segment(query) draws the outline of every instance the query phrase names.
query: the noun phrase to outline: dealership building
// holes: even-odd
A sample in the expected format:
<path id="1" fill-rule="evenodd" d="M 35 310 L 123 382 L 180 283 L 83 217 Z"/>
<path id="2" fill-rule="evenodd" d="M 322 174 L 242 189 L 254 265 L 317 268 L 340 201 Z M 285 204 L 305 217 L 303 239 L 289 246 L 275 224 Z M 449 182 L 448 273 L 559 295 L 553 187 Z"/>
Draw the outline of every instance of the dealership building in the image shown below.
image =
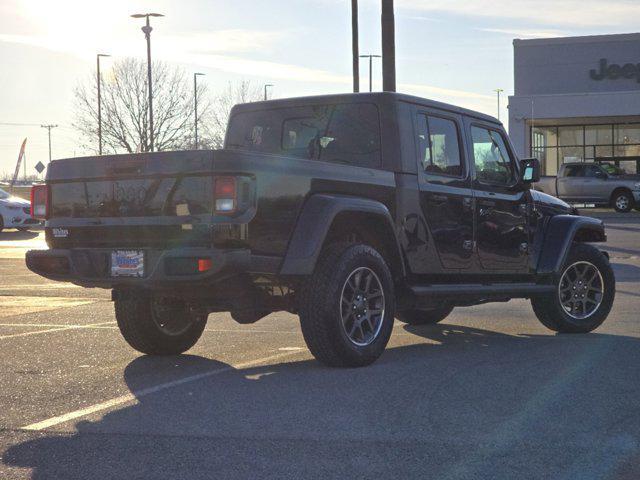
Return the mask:
<path id="1" fill-rule="evenodd" d="M 514 95 L 509 97 L 509 132 L 518 154 L 522 157 L 535 156 L 541 160 L 544 175 L 556 175 L 559 165 L 568 162 L 612 162 L 631 173 L 640 173 L 640 33 L 628 34 L 523 40 L 514 39 Z"/>

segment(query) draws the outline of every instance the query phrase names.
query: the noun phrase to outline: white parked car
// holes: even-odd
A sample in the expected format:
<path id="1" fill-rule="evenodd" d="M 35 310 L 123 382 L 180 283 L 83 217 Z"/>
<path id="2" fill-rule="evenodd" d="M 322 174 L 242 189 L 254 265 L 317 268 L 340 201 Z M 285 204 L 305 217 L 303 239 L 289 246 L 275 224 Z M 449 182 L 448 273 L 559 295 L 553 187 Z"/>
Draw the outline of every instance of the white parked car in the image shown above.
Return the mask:
<path id="1" fill-rule="evenodd" d="M 19 197 L 13 196 L 0 188 L 0 232 L 5 228 L 16 228 L 22 231 L 28 230 L 29 228 L 39 224 L 38 220 L 32 219 L 30 211 L 30 202 Z"/>

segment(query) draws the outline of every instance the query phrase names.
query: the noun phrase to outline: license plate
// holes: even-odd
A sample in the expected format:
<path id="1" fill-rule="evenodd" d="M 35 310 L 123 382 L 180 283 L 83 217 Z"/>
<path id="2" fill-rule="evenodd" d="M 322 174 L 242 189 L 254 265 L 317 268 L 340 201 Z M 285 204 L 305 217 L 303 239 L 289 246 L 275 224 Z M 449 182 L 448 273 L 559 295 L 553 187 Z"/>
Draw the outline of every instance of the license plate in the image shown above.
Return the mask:
<path id="1" fill-rule="evenodd" d="M 111 259 L 111 275 L 114 277 L 144 277 L 144 252 L 136 250 L 117 250 L 112 252 Z"/>

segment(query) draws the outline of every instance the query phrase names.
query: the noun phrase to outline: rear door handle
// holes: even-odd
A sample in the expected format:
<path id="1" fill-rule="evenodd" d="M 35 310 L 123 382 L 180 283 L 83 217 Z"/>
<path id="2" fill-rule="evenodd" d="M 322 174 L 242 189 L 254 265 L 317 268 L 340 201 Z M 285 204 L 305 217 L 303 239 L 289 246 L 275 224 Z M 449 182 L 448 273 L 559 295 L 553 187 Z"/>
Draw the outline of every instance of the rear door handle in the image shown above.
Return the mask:
<path id="1" fill-rule="evenodd" d="M 433 201 L 441 203 L 447 202 L 448 201 L 448 197 L 444 195 L 434 194 L 431 197 Z"/>

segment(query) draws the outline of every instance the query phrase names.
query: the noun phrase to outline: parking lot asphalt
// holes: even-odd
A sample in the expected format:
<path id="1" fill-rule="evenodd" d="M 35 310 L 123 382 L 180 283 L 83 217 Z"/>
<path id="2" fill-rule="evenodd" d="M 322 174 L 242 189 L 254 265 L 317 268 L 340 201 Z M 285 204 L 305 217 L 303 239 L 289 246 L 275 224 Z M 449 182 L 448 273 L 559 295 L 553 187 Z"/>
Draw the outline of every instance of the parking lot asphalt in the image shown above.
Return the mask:
<path id="1" fill-rule="evenodd" d="M 545 329 L 534 316 L 527 300 L 457 309 L 437 326 L 411 327 L 397 322 L 387 351 L 378 362 L 368 368 L 340 370 L 325 368 L 314 361 L 305 346 L 296 316 L 278 312 L 253 325 L 237 325 L 228 314 L 212 314 L 202 339 L 187 355 L 157 359 L 139 355 L 122 340 L 116 325 L 109 292 L 50 282 L 28 272 L 23 259 L 26 249 L 45 248 L 42 233 L 0 232 L 0 479 L 211 478 L 297 478 L 578 479 L 638 479 L 640 468 L 640 214 L 603 214 L 610 241 L 602 247 L 609 252 L 616 274 L 618 291 L 612 314 L 602 327 L 588 335 L 558 335 Z"/>

